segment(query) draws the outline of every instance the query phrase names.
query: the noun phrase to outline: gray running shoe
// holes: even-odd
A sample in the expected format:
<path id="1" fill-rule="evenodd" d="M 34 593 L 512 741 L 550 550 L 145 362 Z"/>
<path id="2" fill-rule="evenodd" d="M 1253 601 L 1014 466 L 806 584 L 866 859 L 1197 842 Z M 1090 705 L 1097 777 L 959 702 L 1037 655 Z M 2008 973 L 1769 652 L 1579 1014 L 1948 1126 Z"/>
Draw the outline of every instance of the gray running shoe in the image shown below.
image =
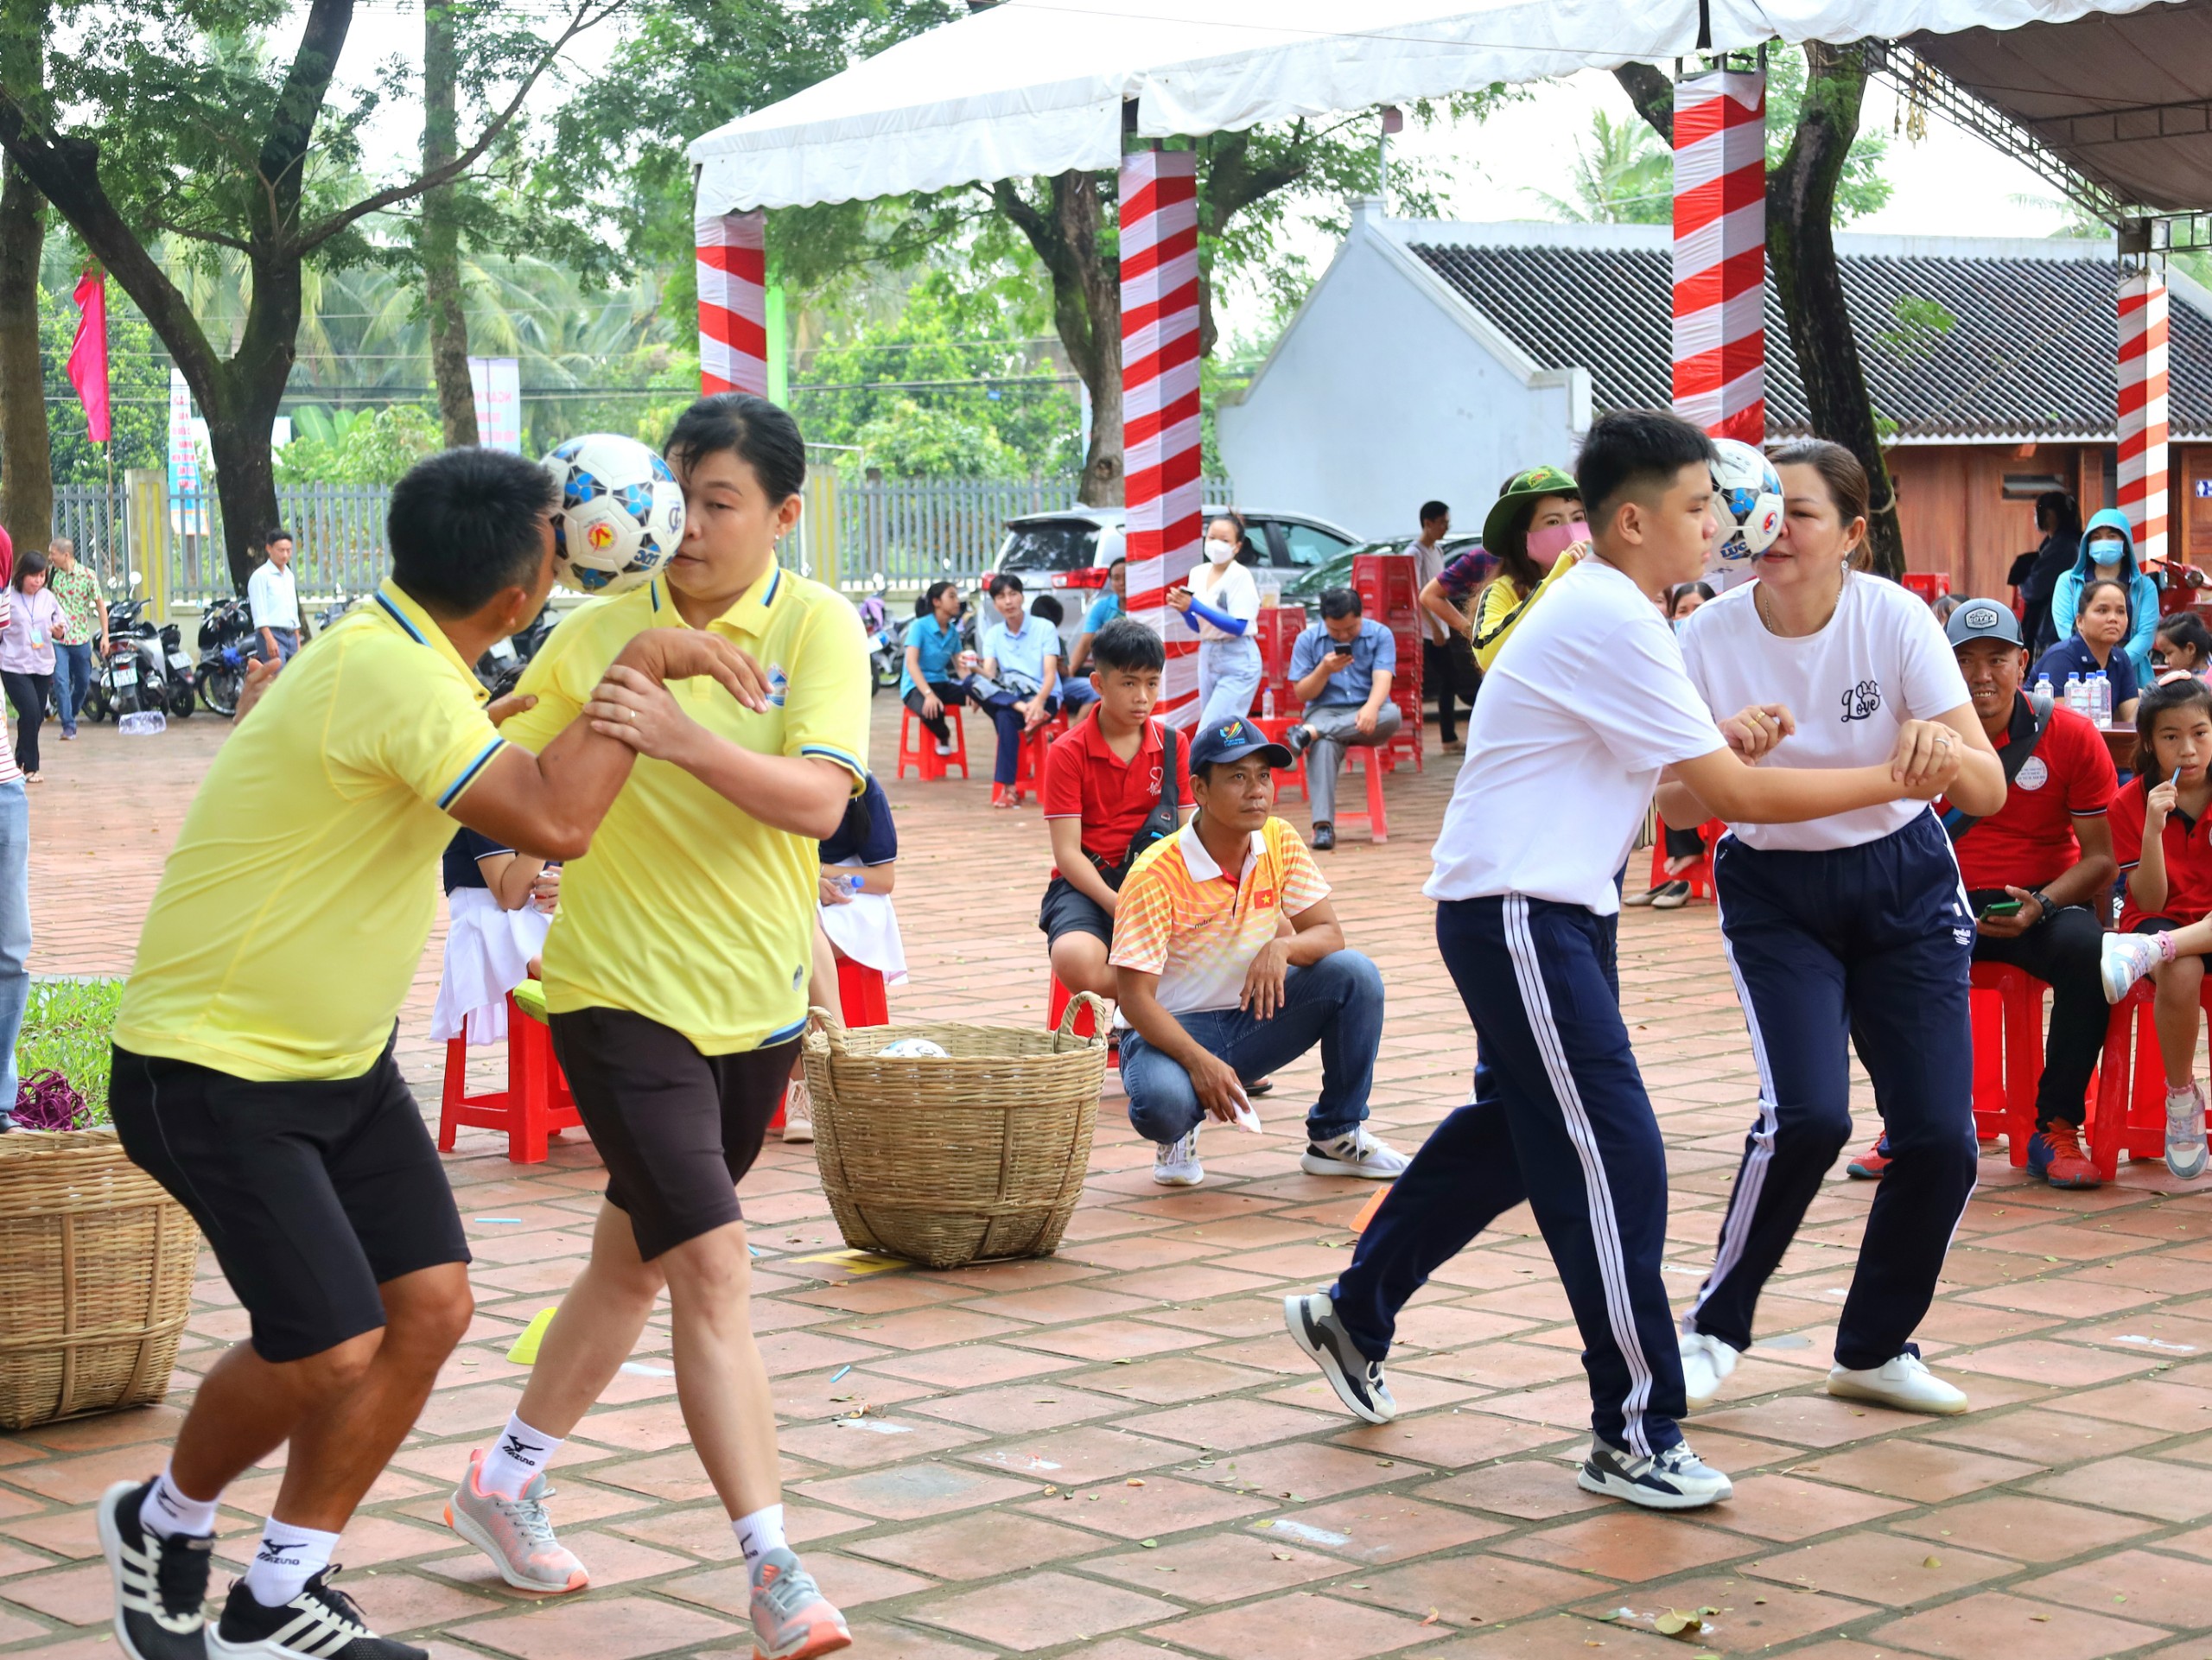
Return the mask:
<path id="1" fill-rule="evenodd" d="M 557 1541 L 543 1502 L 550 1491 L 542 1472 L 533 1478 L 518 1500 L 480 1490 L 478 1479 L 484 1453 L 480 1450 L 472 1453 L 469 1472 L 451 1496 L 444 1512 L 448 1526 L 493 1559 L 505 1582 L 521 1590 L 557 1593 L 584 1589 L 589 1577 L 578 1559 Z"/>
<path id="2" fill-rule="evenodd" d="M 1325 1292 L 1284 1298 L 1285 1325 L 1294 1341 L 1315 1361 L 1345 1407 L 1367 1421 L 1381 1424 L 1393 1421 L 1398 1409 L 1385 1381 L 1382 1364 L 1368 1360 L 1358 1350 L 1333 1310 L 1331 1298 Z"/>
<path id="3" fill-rule="evenodd" d="M 2166 1103 L 2165 1161 L 2171 1174 L 2183 1180 L 2195 1180 L 2204 1173 L 2207 1165 L 2206 1098 L 2203 1091 L 2192 1079 L 2187 1096 L 2177 1097 L 2170 1091 Z"/>
<path id="4" fill-rule="evenodd" d="M 756 1639 L 756 1660 L 809 1660 L 848 1647 L 853 1639 L 842 1615 L 822 1593 L 816 1581 L 790 1549 L 780 1548 L 765 1552 L 752 1573 L 750 1612 Z"/>
<path id="5" fill-rule="evenodd" d="M 1591 1450 L 1577 1478 L 1581 1489 L 1656 1510 L 1685 1510 L 1703 1507 L 1732 1498 L 1733 1486 L 1727 1476 L 1703 1464 L 1683 1441 L 1652 1457 L 1640 1458 L 1593 1439 Z"/>

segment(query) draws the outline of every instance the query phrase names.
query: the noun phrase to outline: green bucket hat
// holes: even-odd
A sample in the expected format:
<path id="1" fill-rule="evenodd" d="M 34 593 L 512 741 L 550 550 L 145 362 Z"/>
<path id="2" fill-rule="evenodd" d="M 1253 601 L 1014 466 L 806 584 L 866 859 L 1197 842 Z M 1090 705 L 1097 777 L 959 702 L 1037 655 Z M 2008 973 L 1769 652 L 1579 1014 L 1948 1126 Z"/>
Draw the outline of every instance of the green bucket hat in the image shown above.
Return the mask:
<path id="1" fill-rule="evenodd" d="M 1483 546 L 1495 553 L 1522 510 L 1546 496 L 1567 496 L 1580 500 L 1579 487 L 1572 475 L 1554 465 L 1544 464 L 1528 468 L 1510 479 L 1484 521 Z"/>

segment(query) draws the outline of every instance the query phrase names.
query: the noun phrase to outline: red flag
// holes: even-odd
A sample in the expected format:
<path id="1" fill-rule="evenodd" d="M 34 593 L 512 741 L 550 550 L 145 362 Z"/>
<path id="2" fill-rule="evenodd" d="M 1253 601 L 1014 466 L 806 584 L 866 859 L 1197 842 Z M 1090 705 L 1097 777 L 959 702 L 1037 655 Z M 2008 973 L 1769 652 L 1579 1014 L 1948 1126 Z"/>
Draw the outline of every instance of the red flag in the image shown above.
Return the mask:
<path id="1" fill-rule="evenodd" d="M 87 270 L 76 286 L 73 297 L 81 312 L 67 369 L 68 376 L 87 414 L 89 437 L 95 442 L 107 442 L 111 436 L 108 353 L 104 277 Z"/>

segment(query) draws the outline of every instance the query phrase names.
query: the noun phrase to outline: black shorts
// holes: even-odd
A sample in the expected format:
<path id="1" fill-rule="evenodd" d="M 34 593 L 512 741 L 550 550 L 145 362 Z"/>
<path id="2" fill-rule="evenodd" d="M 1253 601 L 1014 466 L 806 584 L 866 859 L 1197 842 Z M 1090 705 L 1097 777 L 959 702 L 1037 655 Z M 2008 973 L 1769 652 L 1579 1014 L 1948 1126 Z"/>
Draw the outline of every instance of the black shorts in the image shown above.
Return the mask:
<path id="1" fill-rule="evenodd" d="M 190 1212 L 250 1318 L 252 1348 L 274 1364 L 313 1356 L 386 1324 L 379 1285 L 423 1269 L 471 1260 L 453 1194 L 418 1106 L 388 1048 L 364 1074 L 348 1079 L 256 1082 L 181 1060 L 113 1050 L 112 1118 L 126 1153 Z"/>
<path id="2" fill-rule="evenodd" d="M 2186 925 L 2182 920 L 2162 916 L 2151 916 L 2139 919 L 2129 932 L 2136 935 L 2151 936 L 2176 931 Z M 2182 952 L 2178 955 L 2188 956 L 2193 953 Z"/>
<path id="3" fill-rule="evenodd" d="M 1075 888 L 1064 876 L 1052 877 L 1041 902 L 1039 925 L 1047 935 L 1049 946 L 1068 933 L 1086 933 L 1111 946 L 1113 919 L 1091 898 Z"/>
<path id="4" fill-rule="evenodd" d="M 631 1011 L 594 1008 L 550 1016 L 551 1040 L 585 1126 L 608 1173 L 606 1199 L 629 1217 L 640 1256 L 646 1260 L 743 1218 L 734 1188 L 754 1163 L 790 1080 L 799 1040 L 795 1038 L 761 1049 L 717 1056 L 702 1055 L 684 1035 Z"/>

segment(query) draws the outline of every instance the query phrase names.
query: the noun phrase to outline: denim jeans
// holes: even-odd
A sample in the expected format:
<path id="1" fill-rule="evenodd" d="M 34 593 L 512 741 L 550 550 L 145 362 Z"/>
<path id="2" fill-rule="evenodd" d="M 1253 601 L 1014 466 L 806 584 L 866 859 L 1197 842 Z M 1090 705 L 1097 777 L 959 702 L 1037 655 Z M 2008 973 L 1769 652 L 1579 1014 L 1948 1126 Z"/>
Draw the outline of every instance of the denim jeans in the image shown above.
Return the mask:
<path id="1" fill-rule="evenodd" d="M 28 872 L 29 830 L 26 785 L 19 779 L 0 784 L 0 1110 L 13 1110 L 18 1085 L 16 1048 L 29 989 L 28 959 L 32 943 Z"/>
<path id="2" fill-rule="evenodd" d="M 1198 655 L 1200 709 L 1198 724 L 1201 729 L 1227 720 L 1249 716 L 1259 690 L 1263 665 L 1257 643 L 1249 637 L 1203 640 Z"/>
<path id="3" fill-rule="evenodd" d="M 91 685 L 92 671 L 92 646 L 89 643 L 57 643 L 54 682 L 64 732 L 73 732 Z"/>
<path id="4" fill-rule="evenodd" d="M 1368 1118 L 1368 1102 L 1382 1027 L 1385 993 L 1376 965 L 1360 951 L 1345 950 L 1287 970 L 1283 1006 L 1269 1019 L 1261 1020 L 1239 1008 L 1179 1014 L 1175 1019 L 1202 1049 L 1230 1065 L 1243 1081 L 1252 1082 L 1286 1065 L 1319 1043 L 1323 1059 L 1322 1092 L 1306 1116 L 1308 1139 L 1321 1143 L 1348 1132 Z M 1131 1031 L 1121 1034 L 1121 1070 L 1132 1124 L 1144 1137 L 1162 1144 L 1178 1142 L 1205 1116 L 1185 1068 Z"/>

